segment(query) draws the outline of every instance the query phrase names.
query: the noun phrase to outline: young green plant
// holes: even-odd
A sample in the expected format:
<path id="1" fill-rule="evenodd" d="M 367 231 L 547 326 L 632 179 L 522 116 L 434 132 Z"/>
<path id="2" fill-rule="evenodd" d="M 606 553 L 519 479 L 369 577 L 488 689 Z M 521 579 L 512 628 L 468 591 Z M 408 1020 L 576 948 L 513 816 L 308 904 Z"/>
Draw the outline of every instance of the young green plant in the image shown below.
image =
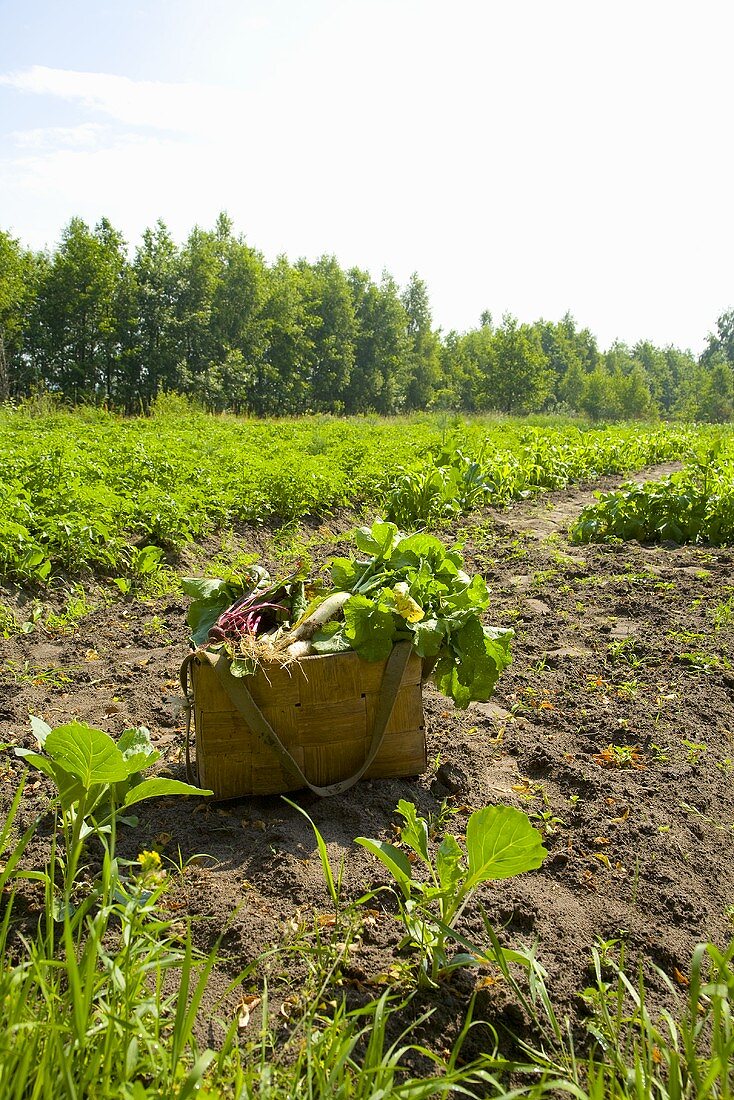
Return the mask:
<path id="1" fill-rule="evenodd" d="M 114 829 L 117 809 L 126 810 L 147 798 L 179 794 L 204 795 L 212 793 L 179 781 L 162 777 L 144 778 L 141 773 L 159 759 L 161 754 L 152 747 L 148 730 L 142 727 L 126 730 L 116 742 L 105 732 L 75 721 L 52 729 L 42 719 L 31 716 L 31 724 L 41 752 L 20 748 L 15 749 L 16 755 L 48 776 L 57 788 L 65 847 L 64 904 L 68 906 L 86 838 L 93 832 L 100 837 Z M 135 819 L 120 817 L 126 824 L 135 823 Z"/>
<path id="2" fill-rule="evenodd" d="M 413 859 L 426 875 L 424 879 L 414 878 L 411 860 L 407 854 L 389 843 L 364 837 L 357 837 L 355 841 L 376 856 L 390 872 L 399 891 L 401 907 L 400 917 L 407 931 L 400 947 L 411 946 L 421 951 L 421 980 L 435 985 L 443 973 L 475 961 L 470 954 L 458 954 L 449 961 L 447 941 L 467 902 L 481 883 L 504 879 L 539 867 L 547 854 L 540 832 L 532 826 L 524 813 L 508 806 L 488 806 L 471 814 L 467 822 L 464 851 L 456 837 L 448 833 L 444 835 L 432 856 L 429 850 L 429 822 L 418 815 L 414 804 L 401 799 L 396 809 L 405 822 L 400 831 L 401 842 L 411 851 Z"/>

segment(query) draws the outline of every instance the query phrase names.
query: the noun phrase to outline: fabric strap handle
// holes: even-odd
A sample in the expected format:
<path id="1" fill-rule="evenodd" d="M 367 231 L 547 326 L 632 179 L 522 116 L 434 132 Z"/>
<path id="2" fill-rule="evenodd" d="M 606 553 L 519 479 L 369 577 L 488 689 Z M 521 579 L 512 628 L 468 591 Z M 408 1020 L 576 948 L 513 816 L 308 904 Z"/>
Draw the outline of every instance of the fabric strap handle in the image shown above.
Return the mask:
<path id="1" fill-rule="evenodd" d="M 198 776 L 194 776 L 190 752 L 191 727 L 194 701 L 193 692 L 193 687 L 190 670 L 196 655 L 195 653 L 189 653 L 184 659 L 180 668 L 179 677 L 180 683 L 185 700 L 186 718 L 185 743 L 185 762 L 187 781 L 192 784 L 198 784 Z M 190 681 L 192 685 L 190 690 Z"/>
<path id="2" fill-rule="evenodd" d="M 395 704 L 412 648 L 410 642 L 400 642 L 394 646 L 384 671 L 371 739 L 365 760 L 357 772 L 348 778 L 328 785 L 320 786 L 310 782 L 255 703 L 243 678 L 232 677 L 229 671 L 229 660 L 222 654 L 216 654 L 207 650 L 201 651 L 215 670 L 220 681 L 231 701 L 250 727 L 277 756 L 284 769 L 302 785 L 321 797 L 328 797 L 343 793 L 359 781 L 373 762 L 382 744 Z M 181 670 L 182 682 L 188 681 L 188 662 L 194 657 L 193 653 L 185 660 Z M 189 731 L 187 726 L 186 752 L 187 760 L 187 774 L 190 767 L 189 752 Z M 189 696 L 185 687 L 184 693 Z"/>

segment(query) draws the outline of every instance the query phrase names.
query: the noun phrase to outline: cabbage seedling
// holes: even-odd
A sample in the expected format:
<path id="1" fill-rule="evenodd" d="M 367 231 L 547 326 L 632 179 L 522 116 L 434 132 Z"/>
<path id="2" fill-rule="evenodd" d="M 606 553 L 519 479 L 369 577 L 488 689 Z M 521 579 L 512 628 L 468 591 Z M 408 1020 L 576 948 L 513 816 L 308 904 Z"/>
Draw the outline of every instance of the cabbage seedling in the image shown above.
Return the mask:
<path id="1" fill-rule="evenodd" d="M 424 880 L 414 879 L 411 858 L 391 844 L 361 836 L 355 841 L 376 856 L 390 872 L 399 890 L 402 921 L 407 932 L 400 946 L 411 946 L 421 951 L 421 976 L 430 984 L 435 984 L 441 974 L 475 961 L 472 955 L 460 954 L 448 960 L 446 942 L 470 897 L 481 883 L 507 878 L 539 867 L 547 854 L 540 832 L 531 825 L 527 815 L 510 806 L 488 806 L 471 814 L 467 822 L 464 851 L 456 836 L 445 834 L 432 857 L 428 849 L 429 823 L 417 814 L 415 805 L 402 799 L 396 809 L 406 823 L 400 830 L 401 842 L 411 851 L 413 861 L 428 874 Z"/>

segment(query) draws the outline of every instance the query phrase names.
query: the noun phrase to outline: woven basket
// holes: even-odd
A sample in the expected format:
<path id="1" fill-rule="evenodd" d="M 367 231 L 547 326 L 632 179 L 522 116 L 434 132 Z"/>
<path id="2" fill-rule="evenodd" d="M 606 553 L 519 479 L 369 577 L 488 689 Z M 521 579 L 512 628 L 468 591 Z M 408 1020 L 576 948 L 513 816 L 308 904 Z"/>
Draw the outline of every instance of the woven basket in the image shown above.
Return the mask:
<path id="1" fill-rule="evenodd" d="M 232 678 L 228 659 L 200 649 L 185 659 L 180 676 L 194 722 L 198 783 L 220 799 L 287 792 L 307 786 L 322 796 L 341 793 L 361 778 L 415 776 L 426 769 L 426 753 L 422 693 L 422 663 L 408 643 L 395 646 L 388 662 L 366 662 L 353 652 L 302 658 L 285 668 L 275 663 L 264 664 L 252 677 Z"/>

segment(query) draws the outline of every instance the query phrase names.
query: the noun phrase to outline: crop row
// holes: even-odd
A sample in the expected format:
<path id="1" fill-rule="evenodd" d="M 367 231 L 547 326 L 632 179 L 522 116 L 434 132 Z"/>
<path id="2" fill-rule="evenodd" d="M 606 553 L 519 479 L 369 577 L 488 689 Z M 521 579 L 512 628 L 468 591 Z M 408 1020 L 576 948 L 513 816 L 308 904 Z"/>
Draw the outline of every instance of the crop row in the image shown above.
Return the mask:
<path id="1" fill-rule="evenodd" d="M 570 533 L 574 541 L 582 542 L 636 539 L 645 543 L 669 540 L 677 543 L 702 542 L 712 545 L 734 545 L 734 439 L 719 437 L 712 446 L 695 456 L 681 471 L 659 480 L 628 484 L 613 493 L 598 494 L 598 501 L 584 510 Z"/>
<path id="2" fill-rule="evenodd" d="M 467 423 L 426 416 L 400 420 L 316 417 L 268 422 L 206 416 L 173 399 L 153 417 L 127 420 L 93 410 L 31 418 L 22 409 L 0 411 L 0 575 L 24 583 L 42 583 L 57 574 L 91 569 L 104 575 L 129 571 L 138 547 L 149 544 L 176 551 L 190 540 L 235 523 L 264 523 L 325 514 L 337 507 L 370 505 L 405 527 L 417 527 L 447 512 L 504 503 L 523 494 L 613 472 L 625 472 L 684 454 L 699 438 L 693 428 L 642 427 L 583 430 L 575 425 L 480 419 Z"/>

